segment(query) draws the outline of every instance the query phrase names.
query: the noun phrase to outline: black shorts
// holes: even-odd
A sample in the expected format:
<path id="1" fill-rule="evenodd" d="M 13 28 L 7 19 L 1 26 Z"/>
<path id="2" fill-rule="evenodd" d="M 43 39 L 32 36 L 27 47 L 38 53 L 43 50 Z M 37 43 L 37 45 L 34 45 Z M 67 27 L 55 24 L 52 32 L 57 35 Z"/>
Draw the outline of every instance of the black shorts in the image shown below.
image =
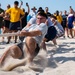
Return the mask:
<path id="1" fill-rule="evenodd" d="M 17 45 L 20 49 L 22 53 L 22 57 L 21 55 L 20 59 L 24 57 L 23 46 L 23 42 L 18 43 Z"/>
<path id="2" fill-rule="evenodd" d="M 24 57 L 23 45 L 24 45 L 24 43 L 23 42 L 18 43 L 17 46 L 19 47 L 22 53 L 22 56 L 19 58 L 22 59 Z M 39 53 L 40 48 L 39 45 L 37 44 L 37 46 L 35 50 L 34 56 L 36 56 Z M 26 44 L 26 43 L 25 44 Z"/>
<path id="3" fill-rule="evenodd" d="M 39 45 L 37 43 L 37 46 L 35 50 L 35 51 L 34 55 L 35 53 L 34 57 L 35 56 L 39 53 L 40 49 Z"/>
<path id="4" fill-rule="evenodd" d="M 56 37 L 57 31 L 54 26 L 50 26 L 52 27 L 49 27 L 46 35 L 45 34 L 45 38 L 47 39 L 46 43 L 47 42 L 52 40 Z"/>
<path id="5" fill-rule="evenodd" d="M 4 20 L 4 26 L 9 29 L 10 21 L 8 20 Z"/>
<path id="6" fill-rule="evenodd" d="M 63 28 L 66 28 L 68 26 L 66 24 L 68 23 L 65 21 L 64 20 L 61 24 Z"/>
<path id="7" fill-rule="evenodd" d="M 10 24 L 9 29 L 12 30 L 20 30 L 21 29 L 20 22 L 20 21 L 16 22 L 10 22 Z"/>
<path id="8" fill-rule="evenodd" d="M 4 27 L 3 26 L 3 20 L 0 20 L 0 28 Z"/>
<path id="9" fill-rule="evenodd" d="M 62 27 L 65 28 L 66 28 L 66 24 L 63 24 Z"/>

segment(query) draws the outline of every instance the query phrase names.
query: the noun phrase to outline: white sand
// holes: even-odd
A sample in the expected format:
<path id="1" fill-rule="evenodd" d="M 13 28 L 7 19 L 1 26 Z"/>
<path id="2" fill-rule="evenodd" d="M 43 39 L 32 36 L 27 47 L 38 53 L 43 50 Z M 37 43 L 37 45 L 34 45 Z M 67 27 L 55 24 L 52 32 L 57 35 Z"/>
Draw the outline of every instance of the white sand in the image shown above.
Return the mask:
<path id="1" fill-rule="evenodd" d="M 60 47 L 56 49 L 53 44 L 52 42 L 48 42 L 47 45 L 47 49 L 48 51 L 46 56 L 45 51 L 41 51 L 39 55 L 41 56 L 37 56 L 35 60 L 34 61 L 35 64 L 39 66 L 38 68 L 40 68 L 35 70 L 37 71 L 31 70 L 33 69 L 26 68 L 23 70 L 17 72 L 16 70 L 15 72 L 16 68 L 14 71 L 3 72 L 5 71 L 0 71 L 0 75 L 75 75 L 75 38 L 71 39 L 67 38 L 64 39 L 63 37 L 58 39 L 57 40 L 59 46 Z M 1 48 L 3 48 L 5 47 L 6 48 L 12 45 L 13 44 L 5 45 L 7 44 L 3 45 L 0 45 L 0 57 L 2 55 L 5 50 Z M 41 69 L 43 70 L 38 70 Z"/>

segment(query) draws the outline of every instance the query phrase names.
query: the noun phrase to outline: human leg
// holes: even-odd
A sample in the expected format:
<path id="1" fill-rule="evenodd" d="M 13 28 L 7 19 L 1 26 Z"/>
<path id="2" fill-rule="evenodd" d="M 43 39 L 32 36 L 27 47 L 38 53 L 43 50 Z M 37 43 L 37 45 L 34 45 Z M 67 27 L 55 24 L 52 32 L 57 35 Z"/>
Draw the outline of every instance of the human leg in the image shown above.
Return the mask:
<path id="1" fill-rule="evenodd" d="M 9 56 L 11 56 L 16 59 L 16 58 L 20 58 L 22 54 L 22 53 L 19 47 L 15 45 L 14 45 L 10 47 L 6 50 L 6 51 L 2 56 L 0 59 L 0 63 L 3 63 L 5 59 Z"/>
<path id="2" fill-rule="evenodd" d="M 55 46 L 56 44 L 57 46 L 56 37 L 52 40 Z"/>
<path id="3" fill-rule="evenodd" d="M 22 59 L 18 59 L 22 56 L 22 53 L 19 47 L 15 45 L 13 45 L 13 46 L 7 49 L 5 53 L 4 53 L 0 59 L 0 70 L 7 70 L 5 71 L 11 70 L 16 67 L 25 63 L 25 59 L 21 60 Z"/>
<path id="4" fill-rule="evenodd" d="M 29 64 L 33 61 L 34 57 L 38 54 L 39 50 L 39 48 L 37 48 L 37 44 L 35 39 L 31 37 L 27 37 L 26 40 L 26 46 L 25 51 L 27 60 L 27 64 Z"/>
<path id="5" fill-rule="evenodd" d="M 47 51 L 46 44 L 44 43 L 48 40 L 45 38 L 44 38 L 41 43 L 41 46 L 39 47 L 43 48 L 43 50 Z"/>
<path id="6" fill-rule="evenodd" d="M 70 29 L 70 34 L 73 39 L 73 29 Z"/>
<path id="7" fill-rule="evenodd" d="M 16 22 L 10 22 L 10 24 L 9 29 L 11 30 L 11 34 L 13 32 L 14 33 L 21 29 L 20 25 L 20 21 Z M 17 36 L 14 36 L 15 40 L 15 44 L 17 41 Z M 10 40 L 9 39 L 9 41 L 10 41 Z"/>

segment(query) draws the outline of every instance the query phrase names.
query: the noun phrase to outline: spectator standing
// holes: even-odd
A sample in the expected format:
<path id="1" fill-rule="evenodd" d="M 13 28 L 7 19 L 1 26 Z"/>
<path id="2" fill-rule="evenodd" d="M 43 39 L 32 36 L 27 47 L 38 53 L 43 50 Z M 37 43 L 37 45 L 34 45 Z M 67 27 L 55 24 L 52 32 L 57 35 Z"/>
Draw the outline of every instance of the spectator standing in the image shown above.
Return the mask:
<path id="1" fill-rule="evenodd" d="M 65 10 L 63 15 L 62 16 L 63 21 L 62 22 L 62 26 L 65 32 L 67 32 L 67 37 L 68 35 L 68 31 L 67 20 L 68 14 L 67 16 L 67 11 Z M 64 36 L 65 38 L 65 35 Z"/>
<path id="2" fill-rule="evenodd" d="M 3 14 L 3 22 L 2 33 L 6 33 L 10 31 L 9 30 L 10 18 L 9 13 L 6 17 L 5 14 L 6 9 Z M 10 6 L 8 3 L 7 7 L 7 11 L 10 7 Z M 4 42 L 4 36 L 2 39 L 2 42 Z"/>
<path id="3" fill-rule="evenodd" d="M 73 11 L 74 10 L 70 8 L 69 14 L 68 17 L 68 26 L 70 33 L 70 34 L 73 39 L 73 22 L 75 19 Z"/>
<path id="4" fill-rule="evenodd" d="M 36 13 L 37 8 L 34 6 L 35 7 L 31 8 L 32 12 L 31 11 L 27 17 L 27 23 L 32 17 L 36 17 L 37 11 Z"/>
<path id="5" fill-rule="evenodd" d="M 3 21 L 3 16 L 0 16 L 0 31 L 1 33 L 1 29 Z M 1 3 L 0 5 L 0 14 L 4 13 L 4 11 L 1 7 Z"/>
<path id="6" fill-rule="evenodd" d="M 63 16 L 59 15 L 59 11 L 57 9 L 56 14 L 57 21 L 61 24 L 62 22 L 62 17 Z"/>
<path id="7" fill-rule="evenodd" d="M 4 28 L 3 33 L 8 32 L 9 32 L 9 28 L 10 20 L 10 15 L 8 13 L 8 15 L 3 17 L 4 21 Z M 10 6 L 8 3 L 7 7 L 7 11 L 10 7 Z"/>
<path id="8" fill-rule="evenodd" d="M 28 11 L 26 13 L 25 10 L 26 9 L 22 8 L 23 12 L 25 12 L 25 14 L 21 19 L 21 24 L 23 29 L 27 24 L 27 15 L 29 14 L 30 10 L 29 4 L 27 2 L 26 5 L 28 9 Z"/>
<path id="9" fill-rule="evenodd" d="M 12 32 L 16 32 L 21 28 L 20 23 L 20 17 L 21 19 L 20 15 L 24 16 L 25 13 L 18 7 L 19 3 L 20 2 L 16 1 L 14 3 L 14 7 L 11 8 L 6 11 L 6 15 L 8 15 L 9 13 L 10 17 L 10 24 L 9 28 L 11 31 Z M 17 41 L 17 36 L 15 36 L 15 44 Z M 9 38 L 7 43 L 11 42 L 10 41 L 10 36 Z"/>
<path id="10" fill-rule="evenodd" d="M 45 7 L 45 12 L 47 15 L 51 15 L 50 11 L 49 13 L 49 8 L 47 7 Z"/>

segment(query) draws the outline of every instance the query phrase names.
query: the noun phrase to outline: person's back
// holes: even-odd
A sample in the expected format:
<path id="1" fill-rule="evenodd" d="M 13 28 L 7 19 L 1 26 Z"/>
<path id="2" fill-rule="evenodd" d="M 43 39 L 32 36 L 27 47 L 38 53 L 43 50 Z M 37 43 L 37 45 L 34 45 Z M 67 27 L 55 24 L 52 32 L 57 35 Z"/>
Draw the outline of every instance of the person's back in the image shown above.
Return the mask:
<path id="1" fill-rule="evenodd" d="M 62 26 L 58 21 L 56 25 L 63 33 L 64 31 L 64 30 Z"/>

